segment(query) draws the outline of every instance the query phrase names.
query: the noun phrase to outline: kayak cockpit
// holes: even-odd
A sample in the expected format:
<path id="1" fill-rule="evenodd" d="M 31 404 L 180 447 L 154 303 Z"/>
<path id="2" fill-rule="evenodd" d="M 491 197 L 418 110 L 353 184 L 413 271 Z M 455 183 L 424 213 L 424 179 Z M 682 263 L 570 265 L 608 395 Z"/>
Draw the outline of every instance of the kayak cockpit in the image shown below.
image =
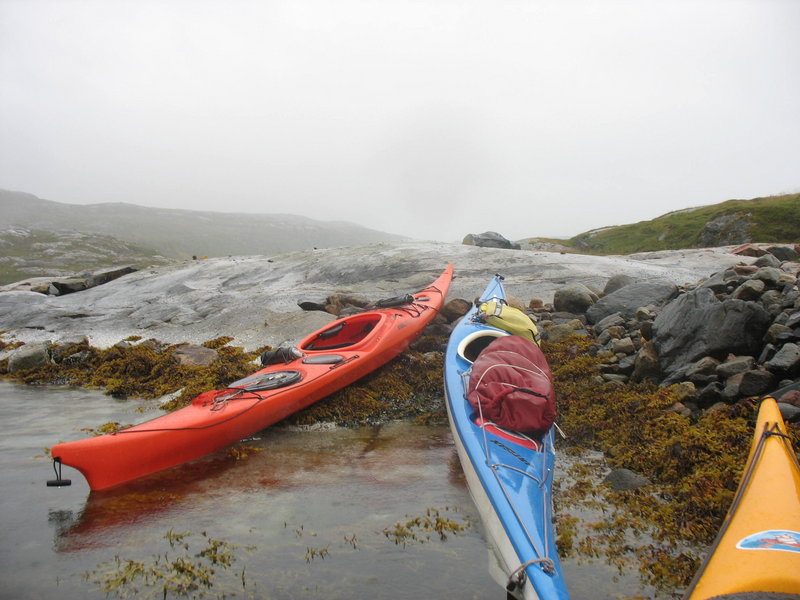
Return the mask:
<path id="1" fill-rule="evenodd" d="M 471 333 L 463 338 L 459 344 L 457 350 L 459 356 L 470 363 L 474 363 L 481 352 L 493 341 L 499 337 L 510 335 L 510 334 L 501 330 L 492 328 L 483 328 L 479 330 Z"/>
<path id="2" fill-rule="evenodd" d="M 355 345 L 365 341 L 383 317 L 382 314 L 366 313 L 352 316 L 339 321 L 333 326 L 318 333 L 311 338 L 303 341 L 300 346 L 300 351 L 315 351 L 339 349 Z"/>

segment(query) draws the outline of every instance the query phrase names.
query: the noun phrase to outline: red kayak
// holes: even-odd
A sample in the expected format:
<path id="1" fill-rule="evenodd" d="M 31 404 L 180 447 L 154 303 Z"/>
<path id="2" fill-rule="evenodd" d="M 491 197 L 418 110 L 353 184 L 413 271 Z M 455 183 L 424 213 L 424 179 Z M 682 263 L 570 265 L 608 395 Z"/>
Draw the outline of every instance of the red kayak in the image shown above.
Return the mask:
<path id="1" fill-rule="evenodd" d="M 270 364 L 252 375 L 231 384 L 225 389 L 209 391 L 199 395 L 188 406 L 144 423 L 109 434 L 52 446 L 52 456 L 58 467 L 59 480 L 50 481 L 47 485 L 60 485 L 60 464 L 71 466 L 82 472 L 92 490 L 108 488 L 206 455 L 246 437 L 310 405 L 366 375 L 402 353 L 432 320 L 442 306 L 452 278 L 453 267 L 449 264 L 444 272 L 429 286 L 416 293 L 380 302 L 377 309 L 339 319 L 303 339 L 295 349 L 284 348 L 275 354 L 281 364 Z"/>

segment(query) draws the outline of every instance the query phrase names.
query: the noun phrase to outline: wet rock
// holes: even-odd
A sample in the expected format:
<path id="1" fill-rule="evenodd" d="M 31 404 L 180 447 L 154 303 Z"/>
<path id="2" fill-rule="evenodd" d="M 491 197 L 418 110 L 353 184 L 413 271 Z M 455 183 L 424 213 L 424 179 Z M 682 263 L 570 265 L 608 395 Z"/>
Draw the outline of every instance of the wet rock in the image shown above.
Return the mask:
<path id="1" fill-rule="evenodd" d="M 603 289 L 603 295 L 607 295 L 612 293 L 625 286 L 636 282 L 636 278 L 623 274 L 618 274 L 613 276 L 607 281 L 605 286 Z"/>
<path id="2" fill-rule="evenodd" d="M 190 344 L 186 344 L 180 346 L 173 350 L 173 355 L 182 366 L 191 366 L 204 367 L 209 366 L 215 362 L 219 356 L 216 350 L 202 346 Z"/>
<path id="3" fill-rule="evenodd" d="M 90 287 L 88 281 L 84 278 L 64 278 L 66 279 L 55 280 L 51 282 L 51 286 L 56 291 L 50 295 L 63 295 L 77 292 L 85 290 Z"/>
<path id="4" fill-rule="evenodd" d="M 773 323 L 768 329 L 764 336 L 763 340 L 768 344 L 775 344 L 786 337 L 793 334 L 792 328 L 778 323 Z"/>
<path id="5" fill-rule="evenodd" d="M 572 335 L 578 334 L 583 335 L 588 335 L 588 332 L 584 329 L 581 321 L 577 320 L 575 320 L 561 324 L 555 324 L 543 329 L 540 331 L 542 338 L 551 341 L 558 341 Z"/>
<path id="6" fill-rule="evenodd" d="M 794 343 L 789 343 L 782 346 L 771 359 L 763 365 L 772 372 L 778 375 L 793 375 L 800 371 L 800 346 Z"/>
<path id="7" fill-rule="evenodd" d="M 775 378 L 773 374 L 766 370 L 751 370 L 743 372 L 737 373 L 729 377 L 726 381 L 723 391 L 723 397 L 731 401 L 741 397 L 759 396 L 769 391 L 774 384 Z"/>
<path id="8" fill-rule="evenodd" d="M 673 391 L 679 402 L 694 401 L 698 395 L 698 390 L 694 384 L 690 382 L 683 382 L 673 386 Z"/>
<path id="9" fill-rule="evenodd" d="M 722 401 L 724 388 L 723 384 L 717 381 L 715 381 L 708 384 L 699 391 L 697 398 L 698 406 L 702 408 L 709 408 L 716 405 Z"/>
<path id="10" fill-rule="evenodd" d="M 665 306 L 654 322 L 654 339 L 661 361 L 662 370 L 669 375 L 705 356 L 722 357 L 729 353 L 753 355 L 759 353 L 763 337 L 771 323 L 771 317 L 765 309 L 756 303 L 739 300 L 729 300 L 719 301 L 709 289 L 698 288 L 687 293 Z"/>
<path id="11" fill-rule="evenodd" d="M 779 408 L 783 419 L 787 422 L 800 422 L 800 407 L 795 406 L 790 404 L 782 403 L 778 403 Z"/>
<path id="12" fill-rule="evenodd" d="M 756 280 L 749 280 L 737 287 L 731 296 L 734 299 L 739 299 L 747 301 L 757 300 L 765 290 L 766 285 L 764 281 Z"/>
<path id="13" fill-rule="evenodd" d="M 774 256 L 781 261 L 792 261 L 797 260 L 799 256 L 797 251 L 793 247 L 781 245 L 767 247 L 767 252 Z"/>
<path id="14" fill-rule="evenodd" d="M 598 334 L 614 326 L 623 326 L 626 324 L 626 320 L 619 311 L 609 315 L 602 319 L 593 326 L 593 331 Z"/>
<path id="15" fill-rule="evenodd" d="M 746 243 L 735 248 L 731 250 L 731 253 L 742 256 L 757 257 L 763 256 L 767 251 L 758 246 L 751 243 Z"/>
<path id="16" fill-rule="evenodd" d="M 792 389 L 782 394 L 777 398 L 779 402 L 789 404 L 800 407 L 800 390 L 796 389 Z"/>
<path id="17" fill-rule="evenodd" d="M 691 409 L 681 402 L 677 402 L 671 406 L 668 410 L 668 412 L 674 412 L 681 415 L 685 417 L 690 417 L 692 413 Z"/>
<path id="18" fill-rule="evenodd" d="M 772 287 L 776 286 L 780 280 L 783 273 L 778 267 L 764 267 L 753 273 L 751 281 L 761 281 L 767 286 Z"/>
<path id="19" fill-rule="evenodd" d="M 631 379 L 636 382 L 641 382 L 648 381 L 656 383 L 660 382 L 661 378 L 661 372 L 659 358 L 655 346 L 652 342 L 646 342 L 637 353 L 634 362 L 634 369 L 631 375 Z"/>
<path id="20" fill-rule="evenodd" d="M 756 259 L 753 264 L 758 267 L 772 267 L 776 268 L 780 267 L 781 261 L 777 257 L 770 253 L 766 253 Z"/>
<path id="21" fill-rule="evenodd" d="M 463 299 L 456 298 L 448 301 L 443 307 L 440 314 L 449 322 L 453 322 L 462 317 L 470 310 L 472 306 L 471 303 Z"/>
<path id="22" fill-rule="evenodd" d="M 563 311 L 571 313 L 583 313 L 598 300 L 598 296 L 594 293 L 586 286 L 580 283 L 576 283 L 571 285 L 560 288 L 554 293 L 554 306 L 556 311 Z"/>
<path id="23" fill-rule="evenodd" d="M 319 311 L 326 312 L 326 304 L 324 303 L 308 301 L 301 301 L 297 304 L 302 310 L 307 311 Z"/>
<path id="24" fill-rule="evenodd" d="M 616 354 L 621 354 L 628 355 L 632 354 L 636 352 L 636 347 L 633 341 L 629 336 L 624 338 L 616 339 L 612 341 L 612 351 Z"/>
<path id="25" fill-rule="evenodd" d="M 717 369 L 719 369 L 720 361 L 712 357 L 706 356 L 689 366 L 685 371 L 685 375 L 689 381 L 696 383 L 708 383 L 716 380 L 719 376 Z"/>
<path id="26" fill-rule="evenodd" d="M 608 316 L 618 313 L 625 317 L 632 317 L 639 307 L 649 305 L 662 306 L 678 294 L 678 287 L 672 283 L 655 281 L 657 282 L 640 282 L 627 285 L 600 299 L 585 312 L 589 323 L 598 323 Z"/>
<path id="27" fill-rule="evenodd" d="M 88 287 L 94 287 L 99 285 L 103 285 L 126 275 L 136 272 L 138 269 L 130 265 L 117 267 L 90 272 L 84 275 L 88 283 Z"/>
<path id="28" fill-rule="evenodd" d="M 77 347 L 88 348 L 89 344 L 89 339 L 85 336 L 74 336 L 71 338 L 61 339 L 57 345 L 51 346 L 50 351 L 52 360 L 57 363 L 62 362 L 63 357 L 74 353 Z"/>
<path id="29" fill-rule="evenodd" d="M 638 489 L 652 484 L 649 479 L 635 472 L 625 468 L 613 469 L 605 478 L 603 482 L 609 485 L 613 490 L 620 491 L 624 491 Z"/>
<path id="30" fill-rule="evenodd" d="M 9 358 L 8 367 L 9 374 L 30 369 L 42 367 L 52 363 L 52 359 L 50 350 L 51 344 L 48 342 L 23 346 L 13 351 Z"/>
<path id="31" fill-rule="evenodd" d="M 715 370 L 716 375 L 722 378 L 726 378 L 738 373 L 741 373 L 752 369 L 756 359 L 750 356 L 736 356 L 728 358 L 725 362 L 718 365 Z"/>

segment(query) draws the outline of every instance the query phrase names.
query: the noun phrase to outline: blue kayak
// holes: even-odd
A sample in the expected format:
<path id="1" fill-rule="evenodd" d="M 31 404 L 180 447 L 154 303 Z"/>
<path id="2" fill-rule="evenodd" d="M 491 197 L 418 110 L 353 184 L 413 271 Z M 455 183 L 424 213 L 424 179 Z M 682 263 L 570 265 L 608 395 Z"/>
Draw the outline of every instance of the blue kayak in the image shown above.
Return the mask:
<path id="1" fill-rule="evenodd" d="M 514 389 L 518 396 L 530 397 L 530 406 L 542 408 L 548 402 L 552 407 L 551 419 L 555 417 L 554 396 L 549 368 L 537 344 L 488 324 L 498 321 L 486 318 L 485 306 L 501 309 L 506 305 L 502 276 L 496 275 L 466 316 L 455 327 L 448 342 L 444 370 L 446 402 L 450 424 L 460 460 L 472 498 L 480 514 L 486 534 L 490 557 L 490 571 L 494 579 L 507 590 L 510 597 L 528 600 L 568 599 L 568 595 L 555 544 L 552 509 L 552 487 L 554 460 L 554 424 L 534 424 L 523 432 L 509 428 L 508 423 L 514 424 L 521 413 L 500 404 L 482 404 L 477 398 L 484 380 L 494 376 L 496 380 L 486 390 Z M 477 368 L 495 347 L 503 342 L 527 344 L 528 368 L 496 363 L 480 373 Z M 533 384 L 527 385 L 510 379 L 518 374 L 533 378 Z M 502 373 L 510 374 L 509 381 L 503 381 Z M 505 356 L 514 354 L 506 348 Z"/>

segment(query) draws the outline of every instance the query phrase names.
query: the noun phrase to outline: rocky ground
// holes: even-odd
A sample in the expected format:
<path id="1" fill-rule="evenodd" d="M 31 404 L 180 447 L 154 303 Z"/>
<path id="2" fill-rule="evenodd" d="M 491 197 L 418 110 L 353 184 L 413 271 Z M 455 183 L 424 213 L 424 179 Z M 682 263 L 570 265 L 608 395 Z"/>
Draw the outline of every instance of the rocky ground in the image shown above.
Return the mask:
<path id="1" fill-rule="evenodd" d="M 596 351 L 608 356 L 601 375 L 607 382 L 647 381 L 684 384 L 687 411 L 764 393 L 793 381 L 800 371 L 800 298 L 796 281 L 800 265 L 792 248 L 731 248 L 654 252 L 628 256 L 598 256 L 426 242 L 416 242 L 306 251 L 273 256 L 238 257 L 195 260 L 136 271 L 120 268 L 113 276 L 27 281 L 7 286 L 0 293 L 0 329 L 5 347 L 0 359 L 15 351 L 10 367 L 38 345 L 85 339 L 94 347 L 105 348 L 132 336 L 156 339 L 164 343 L 201 343 L 223 336 L 233 338 L 231 344 L 250 350 L 266 346 L 290 345 L 337 316 L 322 309 L 337 294 L 357 295 L 368 301 L 391 297 L 425 288 L 449 262 L 454 264 L 456 274 L 447 299 L 474 300 L 495 272 L 505 276 L 507 292 L 538 321 L 546 339 L 577 333 L 597 338 Z"/>
<path id="2" fill-rule="evenodd" d="M 340 292 L 361 294 L 372 300 L 418 290 L 434 279 L 449 262 L 454 264 L 456 274 L 448 298 L 472 299 L 481 292 L 494 272 L 505 275 L 508 293 L 526 301 L 536 298 L 552 303 L 557 289 L 577 282 L 600 291 L 613 276 L 624 275 L 639 281 L 664 281 L 681 287 L 739 263 L 751 264 L 755 259 L 731 254 L 729 248 L 657 252 L 628 256 L 605 257 L 553 252 L 497 249 L 446 243 L 416 242 L 314 250 L 271 256 L 236 257 L 195 260 L 141 270 L 79 292 L 54 296 L 31 291 L 25 281 L 4 287 L 0 293 L 0 329 L 4 342 L 56 342 L 85 335 L 93 346 L 107 347 L 133 334 L 166 342 L 201 342 L 221 336 L 233 336 L 234 343 L 248 349 L 293 342 L 335 317 L 320 311 L 301 311 L 298 302 L 324 302 L 329 295 Z"/>

